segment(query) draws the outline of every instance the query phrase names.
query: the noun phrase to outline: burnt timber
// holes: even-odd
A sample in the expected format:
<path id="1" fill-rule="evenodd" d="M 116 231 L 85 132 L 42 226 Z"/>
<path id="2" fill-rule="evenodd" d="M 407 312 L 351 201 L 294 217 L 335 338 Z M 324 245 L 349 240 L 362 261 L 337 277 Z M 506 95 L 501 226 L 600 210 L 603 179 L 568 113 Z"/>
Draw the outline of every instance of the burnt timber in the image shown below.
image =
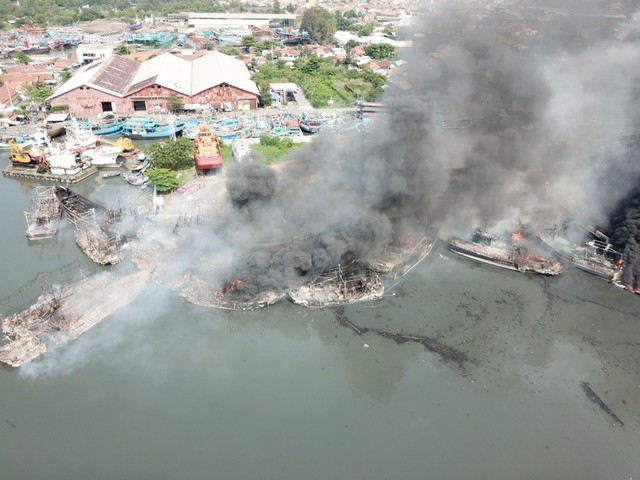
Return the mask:
<path id="1" fill-rule="evenodd" d="M 581 381 L 580 383 L 581 387 L 591 402 L 595 403 L 598 407 L 606 413 L 620 426 L 624 426 L 624 424 L 610 409 L 591 388 L 588 382 Z"/>
<path id="2" fill-rule="evenodd" d="M 287 294 L 293 303 L 310 308 L 323 308 L 332 306 L 350 304 L 381 299 L 384 293 L 384 286 L 378 273 L 366 265 L 355 263 L 343 267 L 339 266 L 335 269 L 317 276 L 302 286 L 296 289 L 289 290 Z"/>
<path id="3" fill-rule="evenodd" d="M 108 209 L 104 206 L 91 200 L 64 187 L 55 187 L 55 195 L 70 220 L 75 226 L 74 237 L 78 245 L 85 254 L 95 262 L 101 265 L 113 265 L 119 263 L 124 257 L 124 252 L 121 248 L 122 244 L 120 237 L 115 231 L 114 226 L 119 219 L 119 213 Z"/>
<path id="4" fill-rule="evenodd" d="M 220 309 L 235 310 L 253 310 L 270 306 L 280 301 L 285 296 L 284 292 L 278 292 L 274 290 L 268 290 L 257 294 L 248 299 L 234 295 L 233 291 L 227 290 L 217 287 L 213 287 L 197 276 L 191 276 L 184 287 L 180 290 L 179 294 L 188 301 L 196 305 Z"/>
<path id="5" fill-rule="evenodd" d="M 35 204 L 32 210 L 25 212 L 27 227 L 25 234 L 28 240 L 34 240 L 50 238 L 56 234 L 62 213 L 61 207 L 54 193 L 53 188 L 42 188 L 38 187 L 36 191 L 36 197 Z"/>
<path id="6" fill-rule="evenodd" d="M 524 273 L 535 273 L 545 275 L 559 275 L 563 269 L 562 263 L 555 259 L 540 256 L 535 245 L 531 242 L 525 240 L 515 241 L 498 239 L 485 231 L 476 231 L 472 240 L 466 240 L 456 237 L 451 237 L 448 242 L 448 248 L 453 252 L 470 259 L 507 269 Z"/>
<path id="7" fill-rule="evenodd" d="M 0 361 L 14 367 L 18 367 L 40 356 L 50 348 L 64 344 L 76 338 L 111 314 L 132 302 L 142 292 L 149 274 L 141 270 L 127 276 L 116 278 L 105 272 L 63 287 L 53 289 L 41 295 L 33 305 L 3 320 L 2 331 L 5 343 L 0 346 Z"/>
<path id="8" fill-rule="evenodd" d="M 426 235 L 418 238 L 409 238 L 401 239 L 394 243 L 386 246 L 374 256 L 367 260 L 368 265 L 385 279 L 396 280 L 404 276 L 423 261 L 431 252 L 437 240 L 437 233 L 431 232 Z"/>

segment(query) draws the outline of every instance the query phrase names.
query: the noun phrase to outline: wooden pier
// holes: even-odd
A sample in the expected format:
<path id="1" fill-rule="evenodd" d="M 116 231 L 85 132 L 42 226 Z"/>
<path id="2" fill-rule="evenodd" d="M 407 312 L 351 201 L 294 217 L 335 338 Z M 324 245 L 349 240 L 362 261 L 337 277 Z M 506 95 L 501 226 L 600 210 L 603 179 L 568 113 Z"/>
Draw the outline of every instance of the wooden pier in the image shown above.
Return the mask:
<path id="1" fill-rule="evenodd" d="M 91 166 L 81 171 L 74 175 L 64 175 L 48 173 L 38 173 L 35 168 L 15 167 L 12 165 L 8 165 L 3 171 L 3 175 L 9 177 L 33 180 L 66 184 L 76 184 L 92 176 L 98 172 L 97 167 Z"/>

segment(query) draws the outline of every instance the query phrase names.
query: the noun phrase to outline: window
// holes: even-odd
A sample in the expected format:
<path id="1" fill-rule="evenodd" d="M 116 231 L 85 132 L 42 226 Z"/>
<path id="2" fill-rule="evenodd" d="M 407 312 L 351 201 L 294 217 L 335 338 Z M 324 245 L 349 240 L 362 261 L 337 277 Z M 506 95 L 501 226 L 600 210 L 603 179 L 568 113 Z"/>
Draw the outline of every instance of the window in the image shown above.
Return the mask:
<path id="1" fill-rule="evenodd" d="M 145 101 L 134 101 L 133 103 L 134 111 L 145 111 L 147 110 Z"/>
<path id="2" fill-rule="evenodd" d="M 113 106 L 112 102 L 101 102 L 102 106 L 102 111 L 105 112 L 113 112 Z"/>

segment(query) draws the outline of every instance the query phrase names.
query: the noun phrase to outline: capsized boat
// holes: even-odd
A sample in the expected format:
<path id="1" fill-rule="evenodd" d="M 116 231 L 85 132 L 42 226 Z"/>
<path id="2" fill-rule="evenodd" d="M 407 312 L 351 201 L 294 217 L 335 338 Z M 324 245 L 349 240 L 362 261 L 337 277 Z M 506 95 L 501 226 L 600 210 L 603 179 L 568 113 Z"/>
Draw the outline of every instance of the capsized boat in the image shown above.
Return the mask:
<path id="1" fill-rule="evenodd" d="M 462 256 L 484 263 L 507 269 L 525 273 L 536 273 L 546 275 L 559 275 L 563 269 L 562 263 L 556 259 L 543 256 L 534 243 L 525 239 L 518 232 L 510 237 L 498 237 L 484 230 L 477 229 L 473 234 L 470 240 L 466 240 L 456 237 L 451 237 L 448 242 L 449 250 Z"/>
<path id="2" fill-rule="evenodd" d="M 221 168 L 223 165 L 223 158 L 219 142 L 211 127 L 207 124 L 200 124 L 195 137 L 194 158 L 196 166 L 200 171 L 209 171 Z"/>

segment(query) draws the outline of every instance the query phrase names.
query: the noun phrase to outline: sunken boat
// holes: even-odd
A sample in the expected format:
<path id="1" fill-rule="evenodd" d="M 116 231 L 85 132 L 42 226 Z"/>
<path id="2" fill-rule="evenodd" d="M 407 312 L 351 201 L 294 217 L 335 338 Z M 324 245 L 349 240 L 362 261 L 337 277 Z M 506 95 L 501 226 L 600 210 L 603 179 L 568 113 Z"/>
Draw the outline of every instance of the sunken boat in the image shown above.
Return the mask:
<path id="1" fill-rule="evenodd" d="M 0 345 L 0 362 L 14 367 L 18 367 L 35 359 L 50 349 L 75 339 L 113 313 L 131 303 L 144 289 L 149 274 L 143 270 L 117 278 L 106 272 L 84 279 L 72 284 L 52 289 L 41 295 L 33 305 L 3 320 L 2 327 L 5 342 Z"/>
<path id="2" fill-rule="evenodd" d="M 502 268 L 525 273 L 535 273 L 545 275 L 559 275 L 563 269 L 562 263 L 556 259 L 543 256 L 538 250 L 533 242 L 526 240 L 519 234 L 513 234 L 510 238 L 498 237 L 478 228 L 473 234 L 470 241 L 455 237 L 451 237 L 448 242 L 448 248 L 453 252 L 470 259 Z"/>
<path id="3" fill-rule="evenodd" d="M 28 240 L 36 240 L 50 238 L 54 236 L 57 232 L 62 212 L 60 204 L 57 200 L 52 188 L 44 188 L 38 187 L 36 191 L 36 200 L 33 208 L 25 213 L 27 224 L 27 228 L 25 234 Z"/>
<path id="4" fill-rule="evenodd" d="M 607 237 L 602 234 L 598 235 L 591 234 L 591 238 L 586 237 L 584 243 L 574 243 L 560 234 L 555 228 L 539 233 L 538 237 L 542 244 L 561 260 L 576 268 L 610 281 L 616 280 L 620 273 L 623 265 L 622 254 L 616 251 L 609 242 Z"/>
<path id="5" fill-rule="evenodd" d="M 378 300 L 383 297 L 385 289 L 380 275 L 368 265 L 352 261 L 351 265 L 341 266 L 313 277 L 310 281 L 303 285 L 287 292 L 287 297 L 295 304 L 310 308 L 322 308 L 352 304 L 361 302 Z"/>

